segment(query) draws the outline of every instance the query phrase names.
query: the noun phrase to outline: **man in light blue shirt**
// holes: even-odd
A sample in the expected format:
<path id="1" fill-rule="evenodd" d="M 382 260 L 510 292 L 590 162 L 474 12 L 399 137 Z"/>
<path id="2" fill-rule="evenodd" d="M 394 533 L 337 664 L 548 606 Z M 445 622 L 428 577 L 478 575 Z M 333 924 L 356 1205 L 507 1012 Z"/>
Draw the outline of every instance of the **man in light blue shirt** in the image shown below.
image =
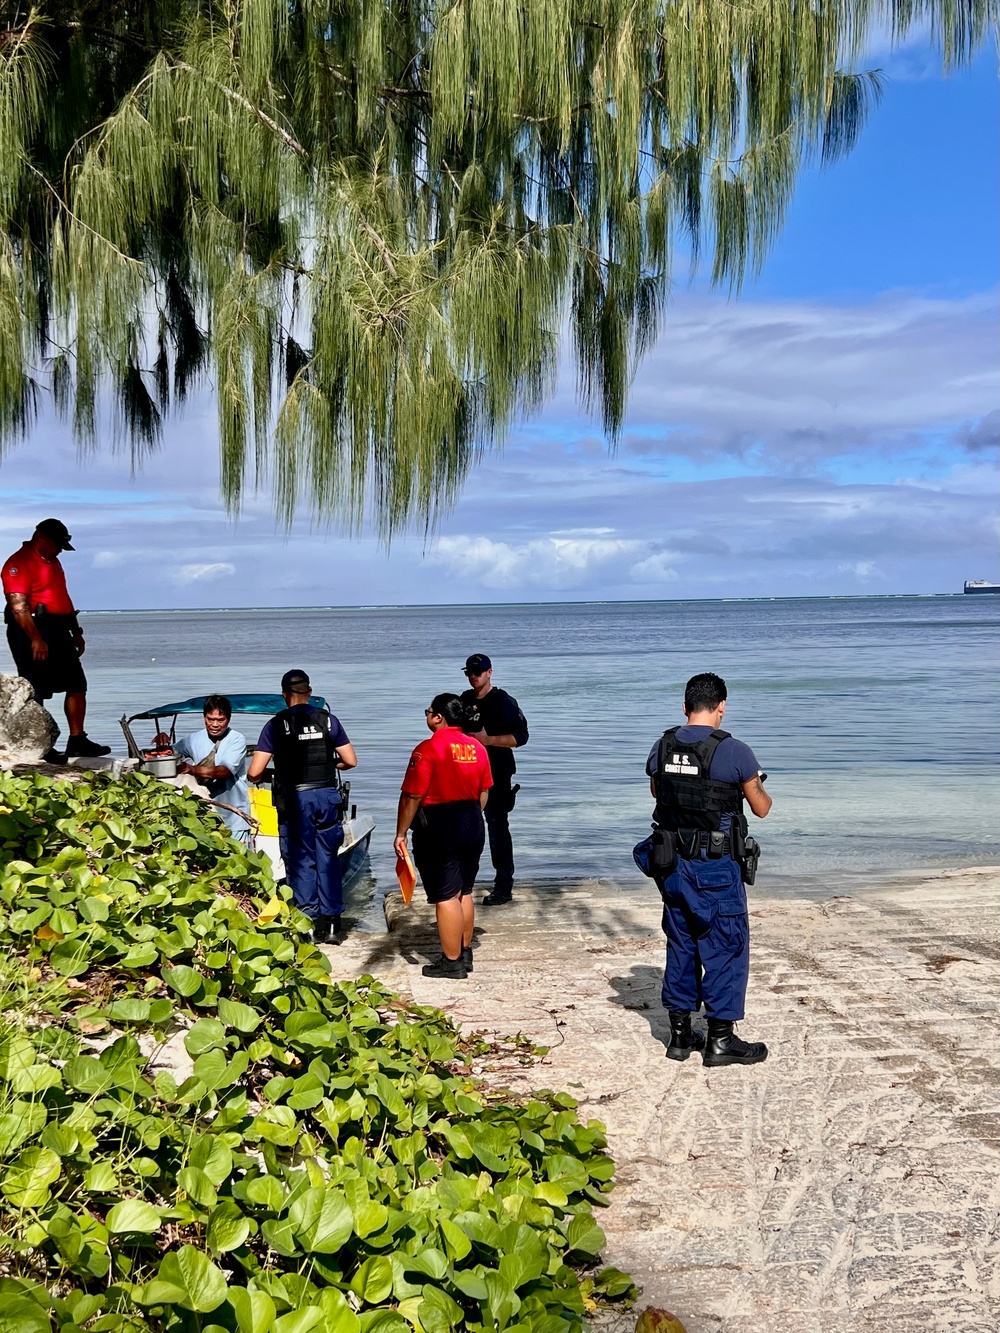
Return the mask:
<path id="1" fill-rule="evenodd" d="M 208 789 L 211 799 L 249 814 L 249 799 L 246 775 L 248 761 L 246 738 L 230 728 L 232 709 L 229 699 L 222 695 L 214 694 L 206 697 L 203 707 L 205 725 L 203 729 L 177 742 L 175 748 L 177 754 L 188 761 L 179 766 L 179 773 L 189 773 Z M 244 843 L 249 843 L 250 824 L 233 810 L 219 809 L 218 814 L 234 837 Z"/>

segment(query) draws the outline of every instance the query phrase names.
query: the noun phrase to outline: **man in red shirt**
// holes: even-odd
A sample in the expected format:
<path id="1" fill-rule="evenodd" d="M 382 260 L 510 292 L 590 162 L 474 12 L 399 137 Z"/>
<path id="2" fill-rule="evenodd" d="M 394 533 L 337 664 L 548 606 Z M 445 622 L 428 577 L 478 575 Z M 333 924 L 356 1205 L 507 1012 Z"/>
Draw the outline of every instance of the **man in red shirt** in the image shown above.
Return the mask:
<path id="1" fill-rule="evenodd" d="M 432 736 L 414 748 L 401 788 L 394 845 L 398 856 L 405 850 L 407 832 L 413 826 L 413 856 L 429 901 L 434 904 L 442 953 L 440 959 L 422 968 L 424 976 L 464 979 L 473 968 L 471 945 L 474 925 L 473 890 L 485 839 L 483 811 L 492 782 L 488 752 L 478 740 L 462 732 L 466 709 L 456 694 L 438 694 L 424 713 Z"/>
<path id="2" fill-rule="evenodd" d="M 18 673 L 30 682 L 39 702 L 65 691 L 65 711 L 70 733 L 64 757 L 96 757 L 110 753 L 110 747 L 91 742 L 84 729 L 87 683 L 80 660 L 85 650 L 85 642 L 67 586 L 59 555 L 62 550 L 74 550 L 67 527 L 56 518 L 40 521 L 31 539 L 5 561 L 2 570 L 7 638 Z M 46 758 L 62 760 L 63 756 L 51 750 Z"/>

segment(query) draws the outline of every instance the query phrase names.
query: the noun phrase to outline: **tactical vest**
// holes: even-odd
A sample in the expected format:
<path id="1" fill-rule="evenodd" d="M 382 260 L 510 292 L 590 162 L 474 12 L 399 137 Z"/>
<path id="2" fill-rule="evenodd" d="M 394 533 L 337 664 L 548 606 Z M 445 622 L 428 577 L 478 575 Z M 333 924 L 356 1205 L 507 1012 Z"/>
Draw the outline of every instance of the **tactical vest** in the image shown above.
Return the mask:
<path id="1" fill-rule="evenodd" d="M 287 709 L 275 716 L 272 725 L 272 739 L 274 746 L 274 766 L 277 781 L 285 790 L 305 785 L 313 786 L 336 785 L 339 781 L 338 759 L 332 737 L 330 714 L 321 708 L 310 707 L 306 709 Z"/>
<path id="2" fill-rule="evenodd" d="M 694 742 L 679 742 L 675 736 L 679 728 L 675 727 L 665 732 L 659 744 L 654 782 L 656 802 L 653 818 L 656 826 L 673 831 L 688 830 L 716 831 L 721 828 L 722 815 L 742 812 L 743 794 L 740 784 L 720 781 L 709 776 L 712 757 L 722 741 L 729 738 L 730 733 L 715 729 L 708 738 Z"/>

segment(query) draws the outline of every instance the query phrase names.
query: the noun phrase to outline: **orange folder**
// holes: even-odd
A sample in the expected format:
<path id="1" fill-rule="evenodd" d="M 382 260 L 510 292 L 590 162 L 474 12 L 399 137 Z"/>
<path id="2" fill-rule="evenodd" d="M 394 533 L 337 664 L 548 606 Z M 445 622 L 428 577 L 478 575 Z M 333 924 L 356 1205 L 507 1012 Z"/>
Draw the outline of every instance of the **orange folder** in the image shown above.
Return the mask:
<path id="1" fill-rule="evenodd" d="M 395 871 L 404 903 L 410 904 L 417 878 L 416 871 L 408 849 L 405 849 L 402 856 L 397 856 Z"/>

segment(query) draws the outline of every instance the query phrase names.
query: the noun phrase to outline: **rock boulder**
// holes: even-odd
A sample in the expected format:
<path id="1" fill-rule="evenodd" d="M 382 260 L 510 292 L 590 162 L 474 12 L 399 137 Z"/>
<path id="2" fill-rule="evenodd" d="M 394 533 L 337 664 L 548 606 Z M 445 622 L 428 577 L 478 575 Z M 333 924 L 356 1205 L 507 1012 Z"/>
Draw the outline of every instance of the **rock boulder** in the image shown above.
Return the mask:
<path id="1" fill-rule="evenodd" d="M 32 687 L 28 681 L 18 676 L 0 674 L 0 766 L 8 767 L 16 763 L 37 762 L 53 747 L 59 732 L 59 727 L 49 712 L 35 700 Z"/>

